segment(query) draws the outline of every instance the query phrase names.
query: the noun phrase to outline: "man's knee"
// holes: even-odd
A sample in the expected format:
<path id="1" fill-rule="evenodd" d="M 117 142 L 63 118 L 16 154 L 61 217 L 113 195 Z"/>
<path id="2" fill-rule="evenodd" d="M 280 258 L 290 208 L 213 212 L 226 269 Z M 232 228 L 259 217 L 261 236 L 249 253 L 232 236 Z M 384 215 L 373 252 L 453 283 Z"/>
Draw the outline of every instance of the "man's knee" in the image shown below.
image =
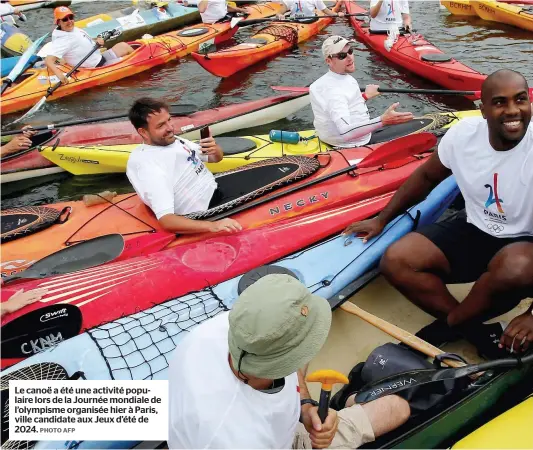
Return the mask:
<path id="1" fill-rule="evenodd" d="M 500 286 L 505 289 L 511 289 L 516 288 L 520 289 L 533 287 L 533 243 L 523 242 L 508 245 L 498 252 L 489 263 L 488 270 Z"/>
<path id="2" fill-rule="evenodd" d="M 410 406 L 408 402 L 404 399 L 396 395 L 391 395 L 384 398 L 388 399 L 391 414 L 395 416 L 399 422 L 403 423 L 407 421 L 411 414 Z"/>

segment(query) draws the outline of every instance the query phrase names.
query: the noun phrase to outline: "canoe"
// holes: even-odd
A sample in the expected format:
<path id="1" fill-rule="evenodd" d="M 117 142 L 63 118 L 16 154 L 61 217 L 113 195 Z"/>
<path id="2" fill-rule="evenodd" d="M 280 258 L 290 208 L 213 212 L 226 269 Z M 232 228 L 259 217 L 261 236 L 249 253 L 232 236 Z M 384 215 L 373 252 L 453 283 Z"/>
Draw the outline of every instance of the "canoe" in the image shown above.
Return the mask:
<path id="1" fill-rule="evenodd" d="M 57 89 L 48 101 L 56 100 L 62 97 L 74 94 L 94 86 L 101 86 L 150 69 L 181 57 L 208 46 L 219 43 L 231 38 L 237 31 L 238 27 L 231 28 L 229 22 L 211 24 L 199 24 L 149 39 L 140 39 L 128 43 L 134 48 L 134 52 L 124 57 L 116 63 L 98 68 L 81 68 L 71 77 L 73 80 Z M 30 108 L 46 94 L 47 89 L 57 83 L 57 77 L 49 75 L 47 68 L 28 70 L 18 81 L 5 91 L 1 98 L 2 104 L 2 115 Z M 274 15 L 280 9 L 281 5 L 277 3 L 269 3 L 262 5 L 255 5 L 247 7 L 250 12 L 249 18 L 258 18 Z M 70 70 L 70 66 L 62 65 L 61 69 L 65 74 Z"/>
<path id="2" fill-rule="evenodd" d="M 476 13 L 479 17 L 485 20 L 508 24 L 529 31 L 533 31 L 533 6 L 523 6 L 506 4 L 494 1 L 480 0 L 469 0 Z"/>
<path id="3" fill-rule="evenodd" d="M 207 53 L 192 53 L 193 58 L 206 70 L 215 76 L 228 77 L 264 59 L 271 57 L 295 46 L 299 43 L 309 39 L 317 34 L 334 20 L 330 16 L 316 20 L 312 19 L 302 23 L 273 22 L 242 43 L 219 51 Z"/>
<path id="4" fill-rule="evenodd" d="M 84 201 L 72 201 L 45 205 L 44 212 L 50 215 L 49 227 L 32 234 L 19 234 L 17 239 L 2 243 L 2 273 L 8 275 L 21 270 L 36 261 L 69 245 L 106 234 L 121 233 L 127 242 L 162 229 L 149 208 L 143 204 L 136 194 L 123 194 L 93 206 L 85 206 Z M 413 157 L 391 162 L 384 170 L 372 169 L 363 169 L 355 179 L 349 175 L 340 175 L 328 181 L 307 187 L 301 192 L 292 192 L 279 200 L 275 199 L 260 206 L 231 215 L 246 229 L 255 228 L 312 212 L 342 206 L 394 191 L 430 154 L 426 154 L 420 159 Z M 303 156 L 286 158 L 300 158 L 308 164 L 318 160 L 323 166 L 305 180 L 294 182 L 291 187 L 319 179 L 357 162 L 382 144 L 321 154 L 313 158 Z M 205 240 L 209 235 L 205 234 L 181 236 L 170 243 L 170 247 L 186 243 Z M 64 223 L 54 223 L 55 215 L 66 208 L 72 211 Z M 231 179 L 227 173 L 217 174 L 218 182 L 231 187 Z M 2 222 L 8 224 L 12 213 L 7 210 L 2 210 Z M 188 215 L 197 218 L 204 218 L 219 208 L 207 213 Z M 246 188 L 254 178 L 239 182 Z M 28 212 L 16 210 L 17 214 L 33 214 L 31 206 Z M 266 165 L 276 160 L 272 159 L 255 164 Z M 286 191 L 289 187 L 279 187 L 277 193 Z M 264 198 L 268 198 L 274 194 L 265 192 Z M 242 170 L 253 166 L 244 166 Z"/>
<path id="5" fill-rule="evenodd" d="M 208 164 L 208 168 L 215 173 L 234 169 L 241 166 L 266 159 L 289 155 L 314 154 L 330 150 L 330 146 L 320 141 L 313 130 L 298 132 L 303 139 L 298 144 L 287 144 L 274 141 L 267 135 L 253 136 L 237 139 L 220 138 L 218 141 L 224 151 L 225 157 L 220 163 Z M 58 146 L 53 145 L 41 148 L 40 153 L 54 164 L 75 175 L 88 175 L 118 173 L 124 173 L 130 153 L 136 148 L 138 144 L 128 145 L 103 145 L 63 146 L 61 141 Z M 387 128 L 373 134 L 373 142 L 377 143 L 414 133 L 448 128 L 462 118 L 480 115 L 480 111 L 473 110 L 461 112 L 429 114 L 416 119 L 408 124 Z"/>
<path id="6" fill-rule="evenodd" d="M 118 38 L 108 42 L 105 47 L 111 47 L 118 42 L 128 41 L 140 38 L 145 34 L 149 34 L 154 36 L 195 23 L 200 21 L 200 15 L 197 8 L 186 7 L 181 4 L 174 1 L 170 1 L 162 4 L 161 6 L 154 6 L 148 5 L 144 8 L 142 6 L 132 6 L 119 10 L 101 14 L 77 21 L 76 26 L 83 29 L 93 38 L 96 38 L 100 33 L 120 27 L 122 33 Z"/>
<path id="7" fill-rule="evenodd" d="M 20 31 L 20 29 L 7 22 L 0 22 L 0 41 L 1 57 L 12 57 L 21 56 L 28 47 L 32 45 L 32 40 L 24 33 Z M 2 73 L 4 70 L 4 59 L 2 59 Z"/>
<path id="8" fill-rule="evenodd" d="M 530 397 L 482 426 L 452 446 L 453 449 L 469 449 L 473 448 L 494 449 L 529 449 L 533 448 L 533 427 L 530 425 L 533 417 L 533 397 Z"/>
<path id="9" fill-rule="evenodd" d="M 440 3 L 451 13 L 455 15 L 468 16 L 472 16 L 477 17 L 477 14 L 473 7 L 470 3 L 470 0 L 440 0 Z"/>
<path id="10" fill-rule="evenodd" d="M 8 183 L 65 171 L 42 156 L 37 149 L 38 146 L 50 142 L 56 143 L 59 139 L 60 145 L 72 146 L 101 144 L 106 145 L 137 144 L 142 142 L 140 137 L 129 121 L 118 121 L 113 122 L 71 126 L 52 130 L 41 135 L 35 141 L 35 146 L 28 150 L 2 158 L 0 183 Z M 199 129 L 208 124 L 213 136 L 251 127 L 263 125 L 283 119 L 309 104 L 309 98 L 308 94 L 290 93 L 252 101 L 244 102 L 197 112 L 179 117 L 173 117 L 172 121 L 176 134 L 188 139 L 200 139 Z"/>
<path id="11" fill-rule="evenodd" d="M 447 55 L 420 35 L 406 35 L 400 36 L 389 52 L 385 47 L 386 34 L 370 34 L 367 22 L 367 11 L 352 1 L 345 1 L 347 13 L 361 15 L 349 17 L 350 21 L 357 33 L 358 38 L 365 44 L 380 55 L 403 68 L 448 89 L 457 90 L 471 90 L 476 91 L 481 89 L 481 84 L 487 76 L 459 62 L 452 57 Z"/>

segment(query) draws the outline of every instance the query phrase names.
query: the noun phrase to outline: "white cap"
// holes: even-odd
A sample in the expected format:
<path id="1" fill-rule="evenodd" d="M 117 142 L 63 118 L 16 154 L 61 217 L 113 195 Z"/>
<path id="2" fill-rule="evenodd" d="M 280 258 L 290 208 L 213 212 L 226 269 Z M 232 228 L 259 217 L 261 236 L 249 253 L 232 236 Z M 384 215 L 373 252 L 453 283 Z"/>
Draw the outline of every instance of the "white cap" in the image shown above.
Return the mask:
<path id="1" fill-rule="evenodd" d="M 324 58 L 326 58 L 329 56 L 337 54 L 341 52 L 347 44 L 355 41 L 349 40 L 341 36 L 335 35 L 329 37 L 323 42 L 322 46 L 322 50 Z"/>

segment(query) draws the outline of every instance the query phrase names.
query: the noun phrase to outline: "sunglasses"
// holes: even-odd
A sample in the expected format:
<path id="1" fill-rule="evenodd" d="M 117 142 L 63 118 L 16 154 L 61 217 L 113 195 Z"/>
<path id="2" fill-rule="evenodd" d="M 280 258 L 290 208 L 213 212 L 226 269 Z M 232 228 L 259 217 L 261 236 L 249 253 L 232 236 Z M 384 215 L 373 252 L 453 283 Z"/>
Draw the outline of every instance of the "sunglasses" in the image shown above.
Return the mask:
<path id="1" fill-rule="evenodd" d="M 62 22 L 66 22 L 75 20 L 73 15 L 69 15 L 59 20 Z"/>
<path id="2" fill-rule="evenodd" d="M 340 52 L 330 56 L 333 58 L 337 58 L 338 60 L 342 60 L 346 59 L 348 55 L 352 55 L 354 53 L 354 49 L 352 48 L 351 48 L 346 52 Z"/>

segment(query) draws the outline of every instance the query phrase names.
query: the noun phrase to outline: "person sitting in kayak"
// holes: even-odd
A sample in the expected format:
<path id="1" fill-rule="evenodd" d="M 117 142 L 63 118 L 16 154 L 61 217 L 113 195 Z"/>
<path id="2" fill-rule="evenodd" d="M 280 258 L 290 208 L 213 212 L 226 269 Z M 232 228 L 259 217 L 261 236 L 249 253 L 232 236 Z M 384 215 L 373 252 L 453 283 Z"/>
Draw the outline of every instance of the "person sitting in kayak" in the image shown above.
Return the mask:
<path id="1" fill-rule="evenodd" d="M 412 28 L 411 18 L 408 0 L 371 0 L 370 5 L 370 32 L 386 32 L 393 28 L 400 28 L 402 25 L 408 33 Z"/>
<path id="2" fill-rule="evenodd" d="M 203 23 L 212 24 L 221 21 L 227 17 L 229 13 L 241 13 L 246 15 L 248 14 L 247 9 L 229 5 L 225 0 L 189 0 L 183 3 L 186 6 L 197 6 L 201 16 Z"/>
<path id="3" fill-rule="evenodd" d="M 464 198 L 466 213 L 420 229 L 407 235 L 388 248 L 381 261 L 381 271 L 388 281 L 412 302 L 438 319 L 419 332 L 419 336 L 436 346 L 465 337 L 476 346 L 483 356 L 492 359 L 509 355 L 506 349 L 516 352 L 527 350 L 533 342 L 533 323 L 532 308 L 513 319 L 503 332 L 501 323 L 483 324 L 487 320 L 511 310 L 524 298 L 533 296 L 533 144 L 532 107 L 527 82 L 520 73 L 509 70 L 499 70 L 487 77 L 482 86 L 481 96 L 483 117 L 465 118 L 451 128 L 441 140 L 438 149 L 425 164 L 418 168 L 398 191 L 388 205 L 376 218 L 352 224 L 345 233 L 363 233 L 365 241 L 378 235 L 390 220 L 424 198 L 440 182 L 453 173 Z M 460 304 L 448 290 L 446 284 L 475 282 L 472 289 Z"/>
<path id="4" fill-rule="evenodd" d="M 182 216 L 189 213 L 206 210 L 215 205 L 222 198 L 214 178 L 203 162 L 217 163 L 223 159 L 223 152 L 212 137 L 201 139 L 200 145 L 175 136 L 168 105 L 162 102 L 148 98 L 141 98 L 134 103 L 129 112 L 129 119 L 143 140 L 143 144 L 139 145 L 131 154 L 128 160 L 126 173 L 129 180 L 142 201 L 153 211 L 162 227 L 166 230 L 174 233 L 231 232 L 240 231 L 242 228 L 238 222 L 228 218 L 216 221 L 193 220 Z"/>
<path id="5" fill-rule="evenodd" d="M 302 283 L 291 276 L 283 274 L 269 274 L 260 279 L 242 292 L 229 312 L 224 312 L 199 325 L 184 337 L 175 350 L 169 365 L 169 448 L 213 448 L 224 449 L 247 448 L 259 449 L 316 448 L 356 448 L 400 426 L 410 417 L 410 407 L 407 401 L 394 394 L 362 405 L 354 404 L 354 395 L 349 395 L 345 408 L 338 412 L 330 408 L 324 424 L 320 420 L 316 401 L 312 400 L 305 382 L 307 365 L 323 346 L 329 333 L 332 315 L 328 300 L 311 293 Z"/>
<path id="6" fill-rule="evenodd" d="M 342 2 L 338 3 L 339 6 L 335 5 L 334 9 L 329 9 L 325 4 L 323 0 L 282 0 L 278 2 L 283 4 L 278 16 L 279 19 L 285 19 L 285 13 L 289 10 L 289 16 L 297 19 L 299 17 L 307 17 L 316 16 L 316 11 L 319 11 L 328 16 L 344 16 L 344 12 L 337 12 L 337 9 L 341 7 Z"/>
<path id="7" fill-rule="evenodd" d="M 364 95 L 361 92 L 358 83 L 350 74 L 355 71 L 355 60 L 350 41 L 340 36 L 329 36 L 322 45 L 322 52 L 329 69 L 327 73 L 311 84 L 309 89 L 311 104 L 314 116 L 314 126 L 317 134 L 321 140 L 333 146 L 344 147 L 351 147 L 364 145 L 371 142 L 372 132 L 387 125 L 404 123 L 413 119 L 413 114 L 409 112 L 396 112 L 399 103 L 392 104 L 381 116 L 371 119 L 365 102 L 379 94 L 377 85 L 367 85 Z"/>
<path id="8" fill-rule="evenodd" d="M 43 58 L 48 69 L 56 75 L 63 84 L 67 84 L 68 81 L 64 74 L 56 64 L 56 59 L 61 58 L 67 65 L 74 66 L 92 50 L 95 41 L 84 31 L 76 27 L 74 21 L 74 13 L 67 7 L 57 7 L 54 11 L 54 20 L 57 26 L 52 33 L 52 39 L 51 43 L 47 44 L 38 55 Z M 80 66 L 86 68 L 94 68 L 101 67 L 107 64 L 117 62 L 120 58 L 133 52 L 133 47 L 122 41 L 103 53 L 97 52 L 94 53 Z M 102 38 L 97 38 L 96 42 L 101 45 L 105 44 Z"/>

